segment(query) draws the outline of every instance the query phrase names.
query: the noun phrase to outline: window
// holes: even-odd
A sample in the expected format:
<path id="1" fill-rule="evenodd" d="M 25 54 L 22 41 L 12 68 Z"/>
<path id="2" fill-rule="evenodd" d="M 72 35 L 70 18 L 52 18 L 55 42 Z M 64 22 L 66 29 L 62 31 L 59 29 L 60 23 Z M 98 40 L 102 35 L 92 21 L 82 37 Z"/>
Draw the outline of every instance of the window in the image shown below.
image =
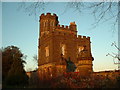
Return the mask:
<path id="1" fill-rule="evenodd" d="M 76 69 L 75 72 L 79 72 L 79 69 Z"/>
<path id="2" fill-rule="evenodd" d="M 54 26 L 54 21 L 51 21 L 50 24 L 50 26 Z"/>
<path id="3" fill-rule="evenodd" d="M 53 21 L 51 21 L 50 24 L 51 27 L 53 22 Z"/>
<path id="4" fill-rule="evenodd" d="M 83 49 L 84 51 L 84 47 L 83 46 L 79 46 L 78 50 L 79 54 Z"/>
<path id="5" fill-rule="evenodd" d="M 52 78 L 52 73 L 50 75 Z"/>
<path id="6" fill-rule="evenodd" d="M 54 23 L 53 21 L 53 25 L 54 27 Z"/>
<path id="7" fill-rule="evenodd" d="M 63 47 L 61 47 L 62 51 L 62 55 L 65 55 L 65 44 L 60 45 Z"/>
<path id="8" fill-rule="evenodd" d="M 43 21 L 43 27 L 45 27 L 45 21 Z"/>
<path id="9" fill-rule="evenodd" d="M 47 47 L 49 46 L 45 47 L 45 52 L 47 58 L 49 55 L 49 47 Z"/>
<path id="10" fill-rule="evenodd" d="M 48 26 L 48 23 L 46 19 L 45 24 L 45 26 Z"/>

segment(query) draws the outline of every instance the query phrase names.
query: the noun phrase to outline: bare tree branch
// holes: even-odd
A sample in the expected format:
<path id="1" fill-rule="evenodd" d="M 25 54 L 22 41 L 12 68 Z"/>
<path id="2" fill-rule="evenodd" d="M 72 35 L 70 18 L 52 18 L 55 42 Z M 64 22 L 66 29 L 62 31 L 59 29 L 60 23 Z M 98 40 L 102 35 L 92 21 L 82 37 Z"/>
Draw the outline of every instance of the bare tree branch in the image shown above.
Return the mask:
<path id="1" fill-rule="evenodd" d="M 118 65 L 120 64 L 120 57 L 119 53 L 117 54 L 112 52 L 112 54 L 109 53 L 105 56 L 109 56 L 113 57 L 113 60 L 114 64 L 119 64 Z M 114 41 L 111 45 L 112 46 L 114 46 L 119 52 L 120 50 L 120 49 L 116 44 Z M 117 63 L 115 62 L 115 58 L 118 62 Z M 119 67 L 120 66 L 118 66 L 118 67 Z"/>
<path id="2" fill-rule="evenodd" d="M 120 10 L 118 9 L 120 5 L 120 2 L 114 2 L 114 0 L 109 1 L 111 2 L 97 2 L 85 3 L 81 2 L 80 4 L 79 2 L 70 2 L 71 4 L 68 4 L 71 6 L 69 7 L 76 8 L 76 10 L 80 10 L 80 13 L 84 12 L 85 8 L 86 9 L 90 10 L 92 15 L 93 15 L 95 19 L 95 23 L 91 24 L 95 27 L 94 28 L 99 24 L 101 23 L 99 22 L 105 23 L 103 22 L 107 22 L 111 20 L 113 23 L 112 26 L 115 27 L 116 27 L 116 26 L 118 22 L 118 16 L 120 12 Z M 83 8 L 79 8 L 76 6 L 80 5 L 81 7 Z M 112 19 L 116 19 L 113 21 L 112 20 Z M 81 4 L 81 3 L 83 4 L 82 7 Z M 72 4 L 72 6 L 70 5 Z M 84 9 L 83 7 L 84 6 Z"/>
<path id="3" fill-rule="evenodd" d="M 76 0 L 70 0 L 74 2 L 68 2 L 66 6 L 68 8 L 65 10 L 69 10 L 71 8 L 76 9 L 74 10 L 80 12 L 78 13 L 82 13 L 86 10 L 92 11 L 91 12 L 91 13 L 94 17 L 95 21 L 96 22 L 92 24 L 94 28 L 99 24 L 101 24 L 109 21 L 113 22 L 112 25 L 115 28 L 117 26 L 118 20 L 120 13 L 119 6 L 120 8 L 120 1 L 118 2 L 114 2 L 114 0 L 110 0 L 110 2 L 104 2 L 104 0 L 101 2 L 84 2 L 81 0 L 81 2 L 79 2 Z M 49 2 L 45 2 L 42 0 L 38 0 L 37 2 L 33 2 L 28 4 L 25 3 L 27 2 L 24 2 L 20 3 L 19 8 L 20 9 L 24 9 L 24 13 L 25 12 L 29 13 L 29 16 L 34 15 L 36 16 L 37 13 L 40 12 L 46 8 Z"/>
<path id="4" fill-rule="evenodd" d="M 45 10 L 45 8 L 47 4 L 48 3 L 43 2 L 43 0 L 39 0 L 36 2 L 32 2 L 28 4 L 25 3 L 27 2 L 23 2 L 19 3 L 19 5 L 18 10 L 23 9 L 25 10 L 23 11 L 29 13 L 29 16 L 34 15 L 35 15 L 39 12 L 43 10 Z"/>

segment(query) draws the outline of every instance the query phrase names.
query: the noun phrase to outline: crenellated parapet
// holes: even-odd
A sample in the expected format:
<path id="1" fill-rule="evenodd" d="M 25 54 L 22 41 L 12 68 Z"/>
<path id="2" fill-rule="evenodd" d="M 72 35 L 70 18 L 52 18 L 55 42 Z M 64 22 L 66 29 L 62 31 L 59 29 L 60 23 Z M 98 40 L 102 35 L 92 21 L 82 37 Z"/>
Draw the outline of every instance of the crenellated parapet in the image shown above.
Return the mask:
<path id="1" fill-rule="evenodd" d="M 46 14 L 43 13 L 42 15 L 41 13 L 40 20 L 46 18 L 44 19 L 48 18 L 55 19 L 59 17 L 55 14 L 48 13 Z"/>
<path id="2" fill-rule="evenodd" d="M 59 29 L 64 29 L 69 30 L 69 26 L 61 25 L 57 25 L 56 28 Z"/>
<path id="3" fill-rule="evenodd" d="M 67 30 L 71 31 L 75 31 L 76 33 L 76 29 L 72 28 L 71 29 L 71 25 L 68 26 L 64 25 L 59 25 L 59 24 L 55 27 L 58 29 Z"/>
<path id="4" fill-rule="evenodd" d="M 78 35 L 77 39 L 78 37 L 78 40 L 86 40 L 90 41 L 90 37 Z"/>

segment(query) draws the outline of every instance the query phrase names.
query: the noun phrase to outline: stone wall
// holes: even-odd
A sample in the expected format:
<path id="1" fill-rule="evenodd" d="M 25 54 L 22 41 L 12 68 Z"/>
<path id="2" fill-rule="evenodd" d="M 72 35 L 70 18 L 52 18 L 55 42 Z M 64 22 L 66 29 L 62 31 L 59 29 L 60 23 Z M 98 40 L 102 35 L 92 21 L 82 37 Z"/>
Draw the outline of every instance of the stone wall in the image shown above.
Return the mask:
<path id="1" fill-rule="evenodd" d="M 56 74 L 52 74 L 55 73 L 55 71 L 57 75 L 58 71 L 64 71 L 66 70 L 61 70 L 62 68 L 60 69 L 61 65 L 63 67 L 65 67 L 66 64 L 64 60 L 61 59 L 61 54 L 63 54 L 62 48 L 63 48 L 62 46 L 64 46 L 64 55 L 62 56 L 67 59 L 67 58 L 71 57 L 69 58 L 76 64 L 78 68 L 76 69 L 80 72 L 92 72 L 92 62 L 93 58 L 92 58 L 90 42 L 90 37 L 83 36 L 79 35 L 77 37 L 77 24 L 76 26 L 75 22 L 70 23 L 70 25 L 69 26 L 59 25 L 58 16 L 56 14 L 52 14 L 48 13 L 45 15 L 46 14 L 42 14 L 40 17 L 40 31 L 38 51 L 38 60 L 39 70 L 41 77 L 44 76 L 45 73 L 48 75 L 52 76 Z M 48 47 L 49 47 L 49 50 L 48 49 L 47 52 L 49 51 L 49 55 L 50 56 L 46 56 L 46 52 L 45 48 Z M 52 66 L 47 66 L 50 64 L 52 64 Z M 47 67 L 45 68 L 43 70 L 43 67 Z M 52 68 L 52 71 L 50 71 L 51 69 L 49 68 Z M 83 47 L 83 49 L 80 48 Z M 51 74 L 47 74 L 49 73 L 51 73 Z M 56 70 L 53 70 L 54 69 Z"/>

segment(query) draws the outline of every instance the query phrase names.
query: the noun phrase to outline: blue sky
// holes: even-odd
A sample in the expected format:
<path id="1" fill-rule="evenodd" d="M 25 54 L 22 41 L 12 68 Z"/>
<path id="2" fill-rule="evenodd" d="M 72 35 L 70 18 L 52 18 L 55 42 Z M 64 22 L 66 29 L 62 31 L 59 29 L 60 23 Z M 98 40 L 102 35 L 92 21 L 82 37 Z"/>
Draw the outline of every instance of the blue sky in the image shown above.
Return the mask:
<path id="1" fill-rule="evenodd" d="M 59 23 L 62 25 L 69 25 L 69 23 L 75 21 L 77 25 L 78 34 L 81 35 L 90 36 L 91 38 L 91 46 L 92 54 L 94 58 L 93 65 L 93 69 L 94 71 L 113 70 L 117 69 L 117 66 L 113 64 L 113 60 L 112 57 L 108 56 L 105 55 L 108 53 L 117 52 L 116 48 L 112 47 L 111 44 L 111 43 L 115 41 L 118 45 L 118 31 L 117 27 L 116 30 L 114 34 L 112 33 L 111 22 L 112 20 L 108 22 L 99 24 L 96 28 L 92 29 L 92 25 L 95 21 L 94 22 L 94 18 L 89 12 L 89 10 L 87 10 L 82 13 L 80 13 L 71 8 L 70 9 L 66 9 L 66 3 L 58 3 L 52 2 L 54 3 L 50 3 L 46 6 L 45 10 L 38 12 L 36 16 L 32 15 L 33 16 L 29 16 L 28 13 L 27 13 L 22 10 L 18 11 L 18 2 L 16 3 L 11 2 L 9 3 L 2 3 L 2 46 L 4 47 L 12 45 L 18 46 L 22 52 L 26 55 L 27 55 L 27 59 L 26 60 L 27 64 L 25 65 L 25 69 L 27 70 L 30 68 L 35 69 L 36 67 L 34 62 L 33 61 L 33 56 L 38 53 L 38 46 L 39 28 L 39 16 L 43 13 L 48 13 L 46 12 L 55 13 L 58 15 Z M 67 10 L 65 13 L 64 10 Z"/>

